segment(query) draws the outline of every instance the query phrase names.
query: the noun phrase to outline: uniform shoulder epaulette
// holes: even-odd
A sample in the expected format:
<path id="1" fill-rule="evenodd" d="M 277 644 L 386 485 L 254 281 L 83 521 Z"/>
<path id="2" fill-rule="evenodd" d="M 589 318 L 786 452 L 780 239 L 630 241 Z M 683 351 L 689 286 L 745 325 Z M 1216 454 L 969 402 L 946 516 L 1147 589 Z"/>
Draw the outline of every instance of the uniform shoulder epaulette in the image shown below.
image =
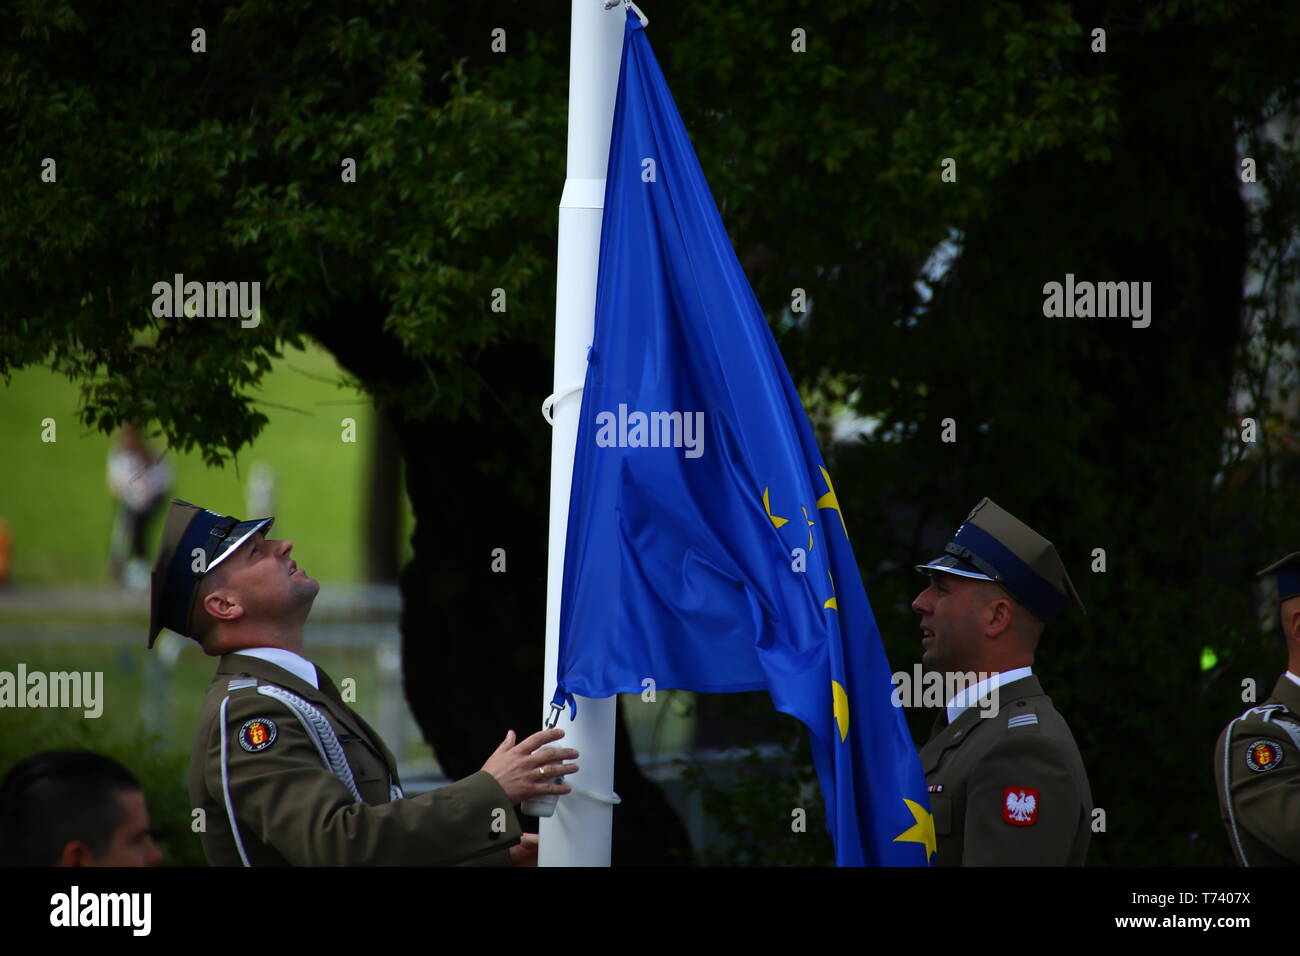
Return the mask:
<path id="1" fill-rule="evenodd" d="M 1258 705 L 1248 708 L 1234 720 L 1239 721 L 1253 719 L 1268 723 L 1280 720 L 1294 722 L 1300 719 L 1297 715 L 1292 713 L 1286 705 L 1279 703 Z"/>
<path id="2" fill-rule="evenodd" d="M 1273 725 L 1287 735 L 1293 745 L 1300 749 L 1300 716 L 1292 712 L 1286 705 L 1279 703 L 1256 705 L 1247 709 L 1229 725 L 1250 720 Z"/>
<path id="3" fill-rule="evenodd" d="M 1018 699 L 1009 707 L 1006 725 L 1007 731 L 1025 728 L 1038 728 L 1039 720 L 1035 705 L 1028 699 Z"/>

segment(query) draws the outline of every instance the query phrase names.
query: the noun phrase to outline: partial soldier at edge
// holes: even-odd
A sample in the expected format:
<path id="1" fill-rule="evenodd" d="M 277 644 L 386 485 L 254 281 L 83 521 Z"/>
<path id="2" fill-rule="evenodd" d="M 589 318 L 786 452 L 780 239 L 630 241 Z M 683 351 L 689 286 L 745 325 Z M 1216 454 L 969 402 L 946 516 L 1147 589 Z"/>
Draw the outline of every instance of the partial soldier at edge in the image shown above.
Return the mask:
<path id="1" fill-rule="evenodd" d="M 1226 726 L 1216 742 L 1214 768 L 1220 812 L 1236 861 L 1242 866 L 1284 866 L 1300 864 L 1300 551 L 1284 557 L 1258 572 L 1258 577 L 1274 576 L 1277 584 L 1280 620 L 1288 655 L 1288 670 L 1279 677 L 1268 700 L 1245 711 Z"/>

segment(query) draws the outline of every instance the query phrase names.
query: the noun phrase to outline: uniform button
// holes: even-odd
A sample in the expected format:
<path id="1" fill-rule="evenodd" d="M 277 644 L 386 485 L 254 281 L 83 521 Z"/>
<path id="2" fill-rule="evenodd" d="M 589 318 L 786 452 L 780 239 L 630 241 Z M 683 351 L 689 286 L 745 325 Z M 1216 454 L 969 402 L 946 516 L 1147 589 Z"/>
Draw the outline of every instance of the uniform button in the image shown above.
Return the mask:
<path id="1" fill-rule="evenodd" d="M 960 739 L 964 732 L 960 731 L 959 731 L 954 734 L 954 739 Z"/>

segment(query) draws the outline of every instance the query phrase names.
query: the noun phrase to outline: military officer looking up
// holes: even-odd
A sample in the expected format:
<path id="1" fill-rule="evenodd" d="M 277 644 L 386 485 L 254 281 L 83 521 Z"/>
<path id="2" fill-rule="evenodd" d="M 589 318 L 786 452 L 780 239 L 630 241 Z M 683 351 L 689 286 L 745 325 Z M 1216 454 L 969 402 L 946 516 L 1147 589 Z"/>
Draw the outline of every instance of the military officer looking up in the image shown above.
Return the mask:
<path id="1" fill-rule="evenodd" d="M 1257 573 L 1261 577 L 1276 578 L 1281 624 L 1288 655 L 1288 670 L 1278 679 L 1269 698 L 1261 705 L 1248 709 L 1224 728 L 1216 744 L 1214 768 L 1220 812 L 1235 857 L 1240 866 L 1283 866 L 1300 864 L 1300 551 L 1283 557 Z"/>
<path id="2" fill-rule="evenodd" d="M 1070 602 L 1084 608 L 1052 544 L 987 498 L 976 506 L 940 556 L 916 569 L 930 577 L 929 585 L 911 605 L 920 616 L 924 665 L 966 686 L 949 699 L 920 755 L 932 806 L 937 842 L 937 866 L 1038 865 L 1083 865 L 1089 841 L 1092 804 L 1087 775 L 1073 735 L 1032 672 L 1036 648 L 1046 625 Z"/>
<path id="3" fill-rule="evenodd" d="M 479 772 L 451 785 L 412 797 L 403 796 L 393 755 L 376 732 L 342 700 L 331 678 L 304 656 L 304 626 L 320 586 L 291 558 L 292 542 L 266 538 L 274 518 L 240 521 L 173 499 L 153 572 L 149 647 L 163 627 L 193 639 L 220 662 L 202 708 L 193 748 L 189 785 L 193 808 L 204 810 L 201 840 L 211 865 L 335 865 L 536 864 L 537 836 L 521 832 L 512 806 L 530 797 L 570 792 L 562 777 L 577 770 L 575 750 L 544 746 L 564 734 L 557 729 L 540 732 L 517 744 L 512 730 Z"/>

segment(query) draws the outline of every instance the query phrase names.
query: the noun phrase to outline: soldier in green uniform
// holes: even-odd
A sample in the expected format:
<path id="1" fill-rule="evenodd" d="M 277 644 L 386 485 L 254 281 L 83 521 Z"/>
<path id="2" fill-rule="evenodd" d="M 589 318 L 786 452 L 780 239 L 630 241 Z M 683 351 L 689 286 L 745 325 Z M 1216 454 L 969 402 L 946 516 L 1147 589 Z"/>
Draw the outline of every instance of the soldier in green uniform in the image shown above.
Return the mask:
<path id="1" fill-rule="evenodd" d="M 570 792 L 560 779 L 577 769 L 574 750 L 543 746 L 563 735 L 559 730 L 543 731 L 516 745 L 512 731 L 478 773 L 451 785 L 412 797 L 403 796 L 393 755 L 375 731 L 344 702 L 330 677 L 303 656 L 304 625 L 320 585 L 290 558 L 291 542 L 266 539 L 273 517 L 243 522 L 173 499 L 153 571 L 149 647 L 164 627 L 193 639 L 220 662 L 202 708 L 193 749 L 189 786 L 193 809 L 202 811 L 204 852 L 212 865 L 344 865 L 533 864 L 536 858 L 536 836 L 521 833 L 512 805 L 531 797 Z"/>
<path id="2" fill-rule="evenodd" d="M 1220 812 L 1235 856 L 1240 866 L 1283 866 L 1300 864 L 1300 551 L 1282 558 L 1260 571 L 1259 576 L 1276 576 L 1281 623 L 1288 654 L 1288 669 L 1275 683 L 1272 694 L 1262 705 L 1250 708 L 1227 725 L 1217 739 L 1214 766 Z"/>
<path id="3" fill-rule="evenodd" d="M 985 497 L 962 523 L 942 555 L 916 569 L 930 576 L 930 584 L 911 604 L 921 618 L 923 664 L 960 688 L 937 718 L 929 741 L 919 752 L 929 791 L 937 841 L 936 866 L 1035 865 L 1083 865 L 1089 843 L 1092 803 L 1087 775 L 1075 739 L 1032 672 L 1035 651 L 1045 624 L 1054 619 L 1068 602 L 1085 609 L 1052 544 Z"/>

